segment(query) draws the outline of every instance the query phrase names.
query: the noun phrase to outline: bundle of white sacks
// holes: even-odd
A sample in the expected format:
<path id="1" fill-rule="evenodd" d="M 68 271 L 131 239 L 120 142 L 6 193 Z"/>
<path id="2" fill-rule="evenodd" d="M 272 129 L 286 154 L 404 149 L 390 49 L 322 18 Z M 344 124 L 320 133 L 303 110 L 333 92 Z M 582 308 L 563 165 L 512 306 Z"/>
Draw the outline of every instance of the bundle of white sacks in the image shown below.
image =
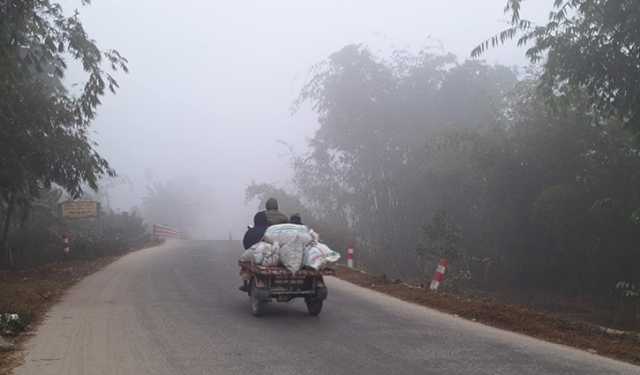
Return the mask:
<path id="1" fill-rule="evenodd" d="M 318 240 L 318 235 L 312 230 L 303 225 L 289 224 L 280 224 L 269 227 L 266 231 L 262 241 L 257 243 L 243 253 L 240 261 L 251 261 L 257 264 L 268 266 L 282 265 L 292 272 L 296 272 L 303 267 L 309 267 L 316 270 L 320 270 L 330 264 L 336 262 L 340 259 L 340 255 Z"/>

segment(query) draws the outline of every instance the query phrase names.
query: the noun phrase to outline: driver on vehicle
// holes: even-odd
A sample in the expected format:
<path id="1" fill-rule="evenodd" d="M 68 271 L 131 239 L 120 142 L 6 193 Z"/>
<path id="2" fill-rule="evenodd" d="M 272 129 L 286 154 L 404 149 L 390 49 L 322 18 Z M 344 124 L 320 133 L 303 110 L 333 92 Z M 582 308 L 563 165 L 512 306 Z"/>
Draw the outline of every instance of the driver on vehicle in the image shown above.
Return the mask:
<path id="1" fill-rule="evenodd" d="M 278 210 L 278 201 L 274 198 L 269 198 L 265 205 L 266 210 L 264 211 L 267 218 L 267 222 L 269 226 L 274 225 L 288 223 L 289 221 L 287 216 Z"/>

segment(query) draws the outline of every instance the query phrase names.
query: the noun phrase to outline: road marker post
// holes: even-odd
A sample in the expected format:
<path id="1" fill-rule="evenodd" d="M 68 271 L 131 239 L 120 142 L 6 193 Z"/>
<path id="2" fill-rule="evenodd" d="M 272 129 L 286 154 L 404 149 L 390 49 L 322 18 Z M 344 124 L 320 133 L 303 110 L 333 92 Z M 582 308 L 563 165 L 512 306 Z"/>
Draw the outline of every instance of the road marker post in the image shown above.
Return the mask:
<path id="1" fill-rule="evenodd" d="M 448 265 L 448 261 L 445 259 L 441 259 L 436 269 L 430 285 L 430 290 L 435 291 L 437 291 L 440 285 L 444 280 L 444 276 L 446 272 Z"/>
<path id="2" fill-rule="evenodd" d="M 63 250 L 65 254 L 69 254 L 70 252 L 70 235 L 66 233 L 62 236 L 64 246 Z"/>
<path id="3" fill-rule="evenodd" d="M 353 248 L 348 248 L 347 251 L 347 264 L 348 268 L 353 268 L 354 266 L 353 260 L 354 250 Z"/>

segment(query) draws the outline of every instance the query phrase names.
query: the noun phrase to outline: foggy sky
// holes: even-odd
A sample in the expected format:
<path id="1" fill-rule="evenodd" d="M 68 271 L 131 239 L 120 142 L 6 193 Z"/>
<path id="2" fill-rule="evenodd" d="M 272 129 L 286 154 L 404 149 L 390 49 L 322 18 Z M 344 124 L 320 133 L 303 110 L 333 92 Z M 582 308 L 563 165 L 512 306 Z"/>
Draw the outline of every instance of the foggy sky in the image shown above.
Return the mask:
<path id="1" fill-rule="evenodd" d="M 261 0 L 221 1 L 199 0 L 94 0 L 92 6 L 79 8 L 86 29 L 102 48 L 117 48 L 129 61 L 130 75 L 117 75 L 121 87 L 116 96 L 105 97 L 93 128 L 99 149 L 121 176 L 132 182 L 111 190 L 111 204 L 115 209 L 124 210 L 139 204 L 148 183 L 189 175 L 211 186 L 218 211 L 210 224 L 212 237 L 225 237 L 230 230 L 236 238 L 245 230 L 254 207 L 244 205 L 244 188 L 253 181 L 287 186 L 290 175 L 286 148 L 276 141 L 281 140 L 292 144 L 301 152 L 317 127 L 314 115 L 306 109 L 292 117 L 290 107 L 312 66 L 348 43 L 364 43 L 377 52 L 405 48 L 415 51 L 426 46 L 444 48 L 441 52 L 453 52 L 462 60 L 467 58 L 471 49 L 482 40 L 507 26 L 502 11 L 506 0 L 470 0 L 448 1 L 411 0 L 399 1 L 344 0 L 302 1 Z M 510 46 L 492 51 L 485 57 L 489 62 L 510 65 L 525 65 L 524 50 Z M 526 2 L 523 14 L 535 20 L 544 20 L 553 1 Z M 66 9 L 78 7 L 77 1 L 61 1 Z"/>

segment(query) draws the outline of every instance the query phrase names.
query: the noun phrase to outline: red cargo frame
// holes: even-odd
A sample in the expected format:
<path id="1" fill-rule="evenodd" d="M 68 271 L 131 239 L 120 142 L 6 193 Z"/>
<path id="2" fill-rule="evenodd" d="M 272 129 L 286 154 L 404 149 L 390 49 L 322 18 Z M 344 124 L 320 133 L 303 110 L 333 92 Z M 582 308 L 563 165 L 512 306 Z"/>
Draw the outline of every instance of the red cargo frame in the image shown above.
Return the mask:
<path id="1" fill-rule="evenodd" d="M 245 274 L 254 275 L 275 276 L 289 279 L 296 278 L 300 278 L 324 276 L 335 276 L 335 270 L 328 268 L 319 271 L 306 269 L 302 269 L 294 273 L 281 266 L 267 266 L 257 265 L 251 262 L 246 262 L 238 261 L 239 265 L 241 269 L 240 273 L 243 279 Z"/>

